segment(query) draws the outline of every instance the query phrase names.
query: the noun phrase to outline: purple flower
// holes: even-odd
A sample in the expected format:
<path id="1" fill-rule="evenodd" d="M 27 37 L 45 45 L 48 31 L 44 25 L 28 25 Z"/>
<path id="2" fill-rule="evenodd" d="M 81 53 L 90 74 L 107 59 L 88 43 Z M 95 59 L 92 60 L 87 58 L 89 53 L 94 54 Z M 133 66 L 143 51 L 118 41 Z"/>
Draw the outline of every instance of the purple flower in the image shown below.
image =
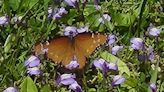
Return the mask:
<path id="1" fill-rule="evenodd" d="M 118 70 L 118 68 L 117 64 L 113 63 L 109 63 L 108 66 L 109 70 Z"/>
<path id="2" fill-rule="evenodd" d="M 116 53 L 124 47 L 122 46 L 114 46 L 112 49 L 112 54 L 114 55 L 118 54 Z"/>
<path id="3" fill-rule="evenodd" d="M 40 59 L 37 57 L 33 55 L 31 57 L 30 55 L 30 59 L 29 57 L 25 62 L 25 66 L 30 67 L 35 67 L 39 65 L 40 63 Z"/>
<path id="4" fill-rule="evenodd" d="M 136 50 L 143 49 L 144 47 L 144 43 L 142 39 L 140 38 L 133 38 L 129 41 L 131 42 L 131 47 Z"/>
<path id="5" fill-rule="evenodd" d="M 99 70 L 103 70 L 101 71 L 105 74 L 110 70 L 118 70 L 118 66 L 117 65 L 113 63 L 109 63 L 107 62 L 103 59 L 97 59 L 95 60 L 94 60 L 93 64 L 95 67 L 101 69 Z"/>
<path id="6" fill-rule="evenodd" d="M 149 35 L 154 36 L 158 36 L 160 34 L 161 30 L 161 29 L 154 27 L 153 27 L 149 29 Z"/>
<path id="7" fill-rule="evenodd" d="M 8 18 L 5 16 L 1 16 L 0 19 L 0 25 L 3 25 L 8 24 Z"/>
<path id="8" fill-rule="evenodd" d="M 102 7 L 98 5 L 100 2 L 100 0 L 94 0 L 94 6 L 96 10 L 100 10 L 101 8 Z"/>
<path id="9" fill-rule="evenodd" d="M 116 39 L 116 36 L 114 35 L 109 35 L 108 38 L 108 45 L 110 45 L 114 43 Z"/>
<path id="10" fill-rule="evenodd" d="M 38 67 L 34 67 L 30 68 L 27 68 L 27 73 L 31 75 L 39 75 L 40 73 L 40 71 Z"/>
<path id="11" fill-rule="evenodd" d="M 64 1 L 66 4 L 75 8 L 76 7 L 76 3 L 80 1 L 78 0 L 64 0 Z"/>
<path id="12" fill-rule="evenodd" d="M 69 85 L 69 89 L 73 90 L 75 92 L 82 92 L 81 86 L 75 81 L 75 82 Z"/>
<path id="13" fill-rule="evenodd" d="M 55 9 L 49 8 L 48 11 L 48 17 L 52 17 L 54 20 L 57 19 L 61 18 L 63 15 L 68 13 L 65 9 L 64 7 L 60 7 L 62 8 L 57 9 L 59 8 Z"/>
<path id="14" fill-rule="evenodd" d="M 100 0 L 94 0 L 94 4 L 97 5 L 100 3 Z"/>
<path id="15" fill-rule="evenodd" d="M 14 87 L 9 87 L 2 92 L 18 92 L 18 90 Z"/>
<path id="16" fill-rule="evenodd" d="M 66 64 L 66 68 L 67 68 L 71 70 L 76 68 L 79 67 L 79 64 L 76 60 L 72 60 L 67 66 Z"/>
<path id="17" fill-rule="evenodd" d="M 93 65 L 97 68 L 98 68 L 104 72 L 102 73 L 106 73 L 109 69 L 108 66 L 109 62 L 108 64 L 104 59 L 96 59 L 95 61 L 94 59 Z"/>
<path id="18" fill-rule="evenodd" d="M 124 77 L 120 75 L 116 75 L 116 77 L 115 75 L 112 81 L 112 86 L 118 85 L 124 82 L 125 82 L 125 78 Z"/>
<path id="19" fill-rule="evenodd" d="M 63 75 L 59 75 L 56 81 L 58 85 L 59 84 L 60 85 L 61 84 L 66 85 L 70 85 L 74 83 L 75 81 L 75 77 L 76 79 L 75 73 L 74 75 L 70 74 L 61 74 Z"/>
<path id="20" fill-rule="evenodd" d="M 152 92 L 156 92 L 156 87 L 155 83 L 150 83 L 149 87 L 151 88 Z"/>
<path id="21" fill-rule="evenodd" d="M 152 46 L 149 46 L 148 51 L 148 58 L 151 62 L 152 61 L 154 57 L 153 48 Z"/>
<path id="22" fill-rule="evenodd" d="M 72 26 L 67 26 L 64 31 L 64 35 L 67 36 L 75 36 L 77 33 L 77 28 Z"/>
<path id="23" fill-rule="evenodd" d="M 102 7 L 98 5 L 94 5 L 94 6 L 96 10 L 100 10 L 101 8 Z"/>
<path id="24" fill-rule="evenodd" d="M 61 15 L 69 13 L 64 9 L 66 8 L 62 7 L 58 9 L 58 14 Z"/>
<path id="25" fill-rule="evenodd" d="M 82 27 L 78 29 L 77 30 L 78 33 L 88 32 L 88 27 L 86 26 L 84 27 Z"/>
<path id="26" fill-rule="evenodd" d="M 104 24 L 106 20 L 108 23 L 111 19 L 111 18 L 108 14 L 104 14 L 103 17 L 99 18 L 99 20 L 98 21 L 103 24 Z"/>

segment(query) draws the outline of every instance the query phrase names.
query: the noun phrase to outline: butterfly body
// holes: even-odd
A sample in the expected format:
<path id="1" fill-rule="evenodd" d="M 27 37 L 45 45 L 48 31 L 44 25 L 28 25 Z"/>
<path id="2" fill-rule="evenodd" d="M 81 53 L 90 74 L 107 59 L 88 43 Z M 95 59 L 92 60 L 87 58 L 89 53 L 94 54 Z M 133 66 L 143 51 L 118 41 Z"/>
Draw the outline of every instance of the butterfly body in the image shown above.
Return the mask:
<path id="1" fill-rule="evenodd" d="M 47 57 L 51 59 L 56 63 L 59 63 L 66 67 L 73 59 L 76 59 L 79 64 L 79 66 L 78 68 L 80 69 L 84 67 L 86 63 L 86 58 L 88 58 L 93 52 L 97 47 L 105 43 L 107 38 L 106 35 L 97 33 L 93 34 L 94 33 L 81 33 L 74 36 L 69 37 L 67 36 L 62 36 L 58 38 L 55 38 L 51 40 L 48 42 L 38 44 L 34 46 L 34 50 L 37 55 L 46 53 L 44 51 L 46 48 L 47 50 Z"/>

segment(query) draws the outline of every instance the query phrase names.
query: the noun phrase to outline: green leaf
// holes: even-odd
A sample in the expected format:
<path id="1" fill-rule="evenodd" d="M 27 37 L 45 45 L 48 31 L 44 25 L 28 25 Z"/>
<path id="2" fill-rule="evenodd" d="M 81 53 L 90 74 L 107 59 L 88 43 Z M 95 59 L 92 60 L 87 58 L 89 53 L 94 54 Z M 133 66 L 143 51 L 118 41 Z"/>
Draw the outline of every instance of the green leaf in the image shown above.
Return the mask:
<path id="1" fill-rule="evenodd" d="M 21 87 L 21 92 L 38 92 L 38 90 L 35 84 L 32 79 L 28 76 L 28 77 L 25 78 L 20 86 L 21 86 L 20 89 Z"/>
<path id="2" fill-rule="evenodd" d="M 14 42 L 15 39 L 15 35 L 11 34 L 9 35 L 8 36 L 5 42 L 4 47 L 4 52 L 8 53 L 10 51 L 12 44 L 11 46 L 13 40 Z"/>
<path id="3" fill-rule="evenodd" d="M 125 63 L 115 56 L 111 54 L 106 51 L 105 51 L 101 53 L 101 57 L 106 60 L 114 63 L 117 63 L 119 72 L 121 74 L 125 73 L 129 76 L 130 76 L 130 72 L 129 69 Z"/>
<path id="4" fill-rule="evenodd" d="M 52 92 L 50 86 L 49 85 L 45 85 L 41 90 L 41 92 Z"/>
<path id="5" fill-rule="evenodd" d="M 15 11 L 18 9 L 20 2 L 20 0 L 9 0 L 10 7 Z"/>
<path id="6" fill-rule="evenodd" d="M 127 27 L 131 25 L 132 23 L 133 25 L 133 21 L 134 22 L 136 17 L 134 16 L 136 15 L 132 15 L 128 13 L 127 14 L 121 13 L 115 13 L 112 18 L 113 18 L 116 23 L 117 26 L 127 26 Z"/>
<path id="7" fill-rule="evenodd" d="M 96 89 L 94 88 L 90 88 L 88 92 L 96 92 Z"/>

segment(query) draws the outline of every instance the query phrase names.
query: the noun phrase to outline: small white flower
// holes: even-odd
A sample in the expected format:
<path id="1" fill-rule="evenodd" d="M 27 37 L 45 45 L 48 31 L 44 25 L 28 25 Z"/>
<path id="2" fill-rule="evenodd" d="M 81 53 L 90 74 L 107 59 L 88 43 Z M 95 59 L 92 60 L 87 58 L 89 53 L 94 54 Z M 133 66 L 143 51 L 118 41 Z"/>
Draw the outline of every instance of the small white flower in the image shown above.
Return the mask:
<path id="1" fill-rule="evenodd" d="M 104 24 L 106 20 L 108 23 L 111 19 L 111 18 L 108 14 L 104 14 L 103 17 L 99 18 L 99 22 L 103 24 Z"/>

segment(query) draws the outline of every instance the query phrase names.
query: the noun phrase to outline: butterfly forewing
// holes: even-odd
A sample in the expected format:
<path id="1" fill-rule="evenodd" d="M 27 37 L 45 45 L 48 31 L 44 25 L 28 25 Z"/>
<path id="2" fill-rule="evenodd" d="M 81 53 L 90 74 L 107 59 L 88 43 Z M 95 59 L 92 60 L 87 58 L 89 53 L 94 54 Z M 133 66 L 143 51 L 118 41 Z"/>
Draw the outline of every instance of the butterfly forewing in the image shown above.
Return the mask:
<path id="1" fill-rule="evenodd" d="M 34 48 L 35 53 L 37 54 L 41 54 L 43 51 L 43 49 L 48 49 L 47 53 L 47 57 L 53 60 L 54 62 L 59 63 L 65 60 L 66 55 L 67 56 L 66 52 L 67 53 L 70 47 L 70 41 L 68 37 L 59 37 L 61 38 L 52 39 L 49 43 L 45 42 L 46 43 L 36 45 Z"/>
<path id="2" fill-rule="evenodd" d="M 76 47 L 81 49 L 80 50 L 83 54 L 85 57 L 89 57 L 97 47 L 105 43 L 106 41 L 106 35 L 100 34 L 96 33 L 98 34 L 86 33 L 88 34 L 83 33 L 85 34 L 80 34 L 75 37 L 75 46 L 78 46 Z"/>

